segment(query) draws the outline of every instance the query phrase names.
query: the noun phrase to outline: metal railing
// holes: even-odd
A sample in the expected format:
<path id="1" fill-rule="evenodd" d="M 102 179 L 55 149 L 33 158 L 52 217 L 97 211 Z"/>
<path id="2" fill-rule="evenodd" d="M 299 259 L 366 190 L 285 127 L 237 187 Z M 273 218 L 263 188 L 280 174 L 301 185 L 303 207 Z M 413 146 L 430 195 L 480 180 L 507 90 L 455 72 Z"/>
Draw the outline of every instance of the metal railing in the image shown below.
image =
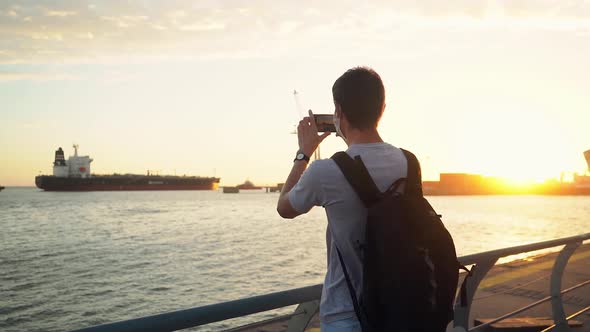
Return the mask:
<path id="1" fill-rule="evenodd" d="M 547 329 L 554 329 L 561 332 L 570 331 L 567 321 L 574 317 L 566 317 L 563 307 L 562 294 L 567 293 L 590 283 L 590 280 L 581 283 L 565 290 L 561 290 L 562 277 L 568 261 L 578 247 L 586 240 L 590 239 L 590 233 L 580 235 L 509 248 L 500 249 L 482 253 L 460 257 L 459 261 L 464 265 L 473 265 L 471 269 L 472 275 L 466 279 L 465 284 L 467 303 L 462 305 L 458 298 L 455 305 L 454 331 L 481 331 L 490 325 L 513 316 L 546 302 L 551 301 L 553 319 L 555 324 Z M 480 283 L 499 258 L 522 253 L 555 247 L 564 245 L 555 260 L 550 277 L 550 296 L 549 296 L 475 327 L 469 329 L 469 316 L 474 295 Z"/>
<path id="2" fill-rule="evenodd" d="M 512 247 L 459 257 L 460 263 L 464 265 L 472 265 L 472 275 L 466 279 L 466 303 L 461 304 L 458 298 L 455 307 L 454 331 L 473 331 L 482 329 L 494 323 L 515 315 L 523 311 L 545 302 L 551 301 L 553 317 L 555 324 L 546 330 L 553 329 L 557 331 L 569 331 L 568 320 L 590 309 L 586 308 L 569 317 L 565 316 L 561 295 L 590 283 L 588 281 L 561 291 L 561 279 L 569 258 L 584 241 L 590 239 L 590 233 L 580 235 L 525 245 Z M 77 332 L 131 332 L 135 331 L 150 332 L 174 331 L 204 325 L 229 319 L 286 307 L 293 305 L 298 305 L 294 312 L 273 320 L 289 320 L 287 332 L 303 332 L 311 319 L 318 311 L 322 284 L 311 286 L 210 305 L 106 324 L 74 331 Z M 480 283 L 499 258 L 534 251 L 556 247 L 565 245 L 556 258 L 551 274 L 550 291 L 551 295 L 522 308 L 475 327 L 469 329 L 469 316 L 474 295 Z"/>

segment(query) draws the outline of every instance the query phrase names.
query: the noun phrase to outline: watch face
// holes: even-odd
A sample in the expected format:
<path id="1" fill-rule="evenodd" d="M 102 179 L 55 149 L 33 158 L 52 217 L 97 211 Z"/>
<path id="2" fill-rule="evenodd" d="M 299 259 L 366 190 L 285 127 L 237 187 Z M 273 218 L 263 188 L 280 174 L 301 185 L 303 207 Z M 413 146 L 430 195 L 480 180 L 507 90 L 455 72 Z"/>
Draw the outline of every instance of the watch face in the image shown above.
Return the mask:
<path id="1" fill-rule="evenodd" d="M 304 159 L 305 155 L 302 153 L 298 153 L 300 154 L 297 154 L 296 158 L 299 160 L 300 160 Z"/>

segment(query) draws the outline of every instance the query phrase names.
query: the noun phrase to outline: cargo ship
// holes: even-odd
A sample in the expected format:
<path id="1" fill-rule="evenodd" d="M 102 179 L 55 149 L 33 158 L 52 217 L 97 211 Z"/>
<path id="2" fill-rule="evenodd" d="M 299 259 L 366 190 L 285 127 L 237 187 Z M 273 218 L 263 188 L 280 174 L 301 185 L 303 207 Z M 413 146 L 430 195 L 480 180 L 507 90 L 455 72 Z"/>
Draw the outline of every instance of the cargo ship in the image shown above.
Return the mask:
<path id="1" fill-rule="evenodd" d="M 53 175 L 44 175 L 36 176 L 35 183 L 37 187 L 46 191 L 136 191 L 159 190 L 217 190 L 220 178 L 214 177 L 160 175 L 146 174 L 148 175 L 126 174 L 100 175 L 91 174 L 90 167 L 90 163 L 94 160 L 87 156 L 78 156 L 78 146 L 74 144 L 74 156 L 70 156 L 67 161 L 64 156 L 64 152 L 61 147 L 55 151 L 55 159 L 53 165 Z"/>
<path id="2" fill-rule="evenodd" d="M 550 180 L 543 183 L 523 185 L 514 185 L 500 178 L 488 177 L 476 174 L 460 173 L 446 173 L 440 174 L 440 181 L 422 181 L 424 195 L 516 195 L 520 194 L 529 195 L 590 195 L 590 154 L 590 150 L 583 152 L 588 168 L 585 174 L 573 174 L 573 182 L 564 182 L 561 180 Z"/>
<path id="3" fill-rule="evenodd" d="M 2 186 L 0 186 L 0 191 L 1 191 L 6 188 Z"/>

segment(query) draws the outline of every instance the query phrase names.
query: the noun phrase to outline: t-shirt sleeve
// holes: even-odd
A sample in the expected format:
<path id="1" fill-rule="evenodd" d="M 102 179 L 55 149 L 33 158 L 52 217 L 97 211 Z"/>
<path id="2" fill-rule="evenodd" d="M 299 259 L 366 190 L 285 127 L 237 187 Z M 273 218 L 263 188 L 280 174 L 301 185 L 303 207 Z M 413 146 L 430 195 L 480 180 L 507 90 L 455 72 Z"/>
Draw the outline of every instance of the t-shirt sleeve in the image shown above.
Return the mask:
<path id="1" fill-rule="evenodd" d="M 296 185 L 291 190 L 288 194 L 289 201 L 295 210 L 300 213 L 307 213 L 314 206 L 320 206 L 324 205 L 324 194 L 321 183 L 322 170 L 320 161 L 314 161 L 304 172 Z"/>

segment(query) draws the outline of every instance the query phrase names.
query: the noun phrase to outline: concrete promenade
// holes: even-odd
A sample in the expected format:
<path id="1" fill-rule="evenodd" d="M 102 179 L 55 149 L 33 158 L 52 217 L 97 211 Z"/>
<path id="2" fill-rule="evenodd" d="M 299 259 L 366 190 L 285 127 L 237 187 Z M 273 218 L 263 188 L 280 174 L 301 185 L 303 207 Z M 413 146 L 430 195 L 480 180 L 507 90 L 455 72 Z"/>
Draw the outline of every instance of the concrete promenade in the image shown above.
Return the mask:
<path id="1" fill-rule="evenodd" d="M 494 318 L 515 310 L 541 299 L 549 295 L 549 283 L 550 275 L 557 253 L 550 253 L 495 266 L 481 283 L 475 296 L 471 313 L 471 325 L 475 319 Z M 569 261 L 562 280 L 562 290 L 584 282 L 590 279 L 590 243 L 579 247 Z M 568 316 L 590 305 L 590 283 L 563 296 L 565 312 Z M 516 317 L 551 317 L 551 305 L 549 301 L 515 316 Z M 286 331 L 288 321 L 280 321 L 270 324 L 237 330 L 252 332 L 257 331 L 271 332 Z M 583 326 L 574 328 L 573 331 L 590 332 L 590 311 L 578 316 L 575 320 L 582 322 Z M 317 314 L 308 327 L 307 332 L 320 332 Z M 508 331 L 507 329 L 489 329 L 486 331 Z M 509 331 L 524 331 L 526 329 L 510 329 Z"/>

